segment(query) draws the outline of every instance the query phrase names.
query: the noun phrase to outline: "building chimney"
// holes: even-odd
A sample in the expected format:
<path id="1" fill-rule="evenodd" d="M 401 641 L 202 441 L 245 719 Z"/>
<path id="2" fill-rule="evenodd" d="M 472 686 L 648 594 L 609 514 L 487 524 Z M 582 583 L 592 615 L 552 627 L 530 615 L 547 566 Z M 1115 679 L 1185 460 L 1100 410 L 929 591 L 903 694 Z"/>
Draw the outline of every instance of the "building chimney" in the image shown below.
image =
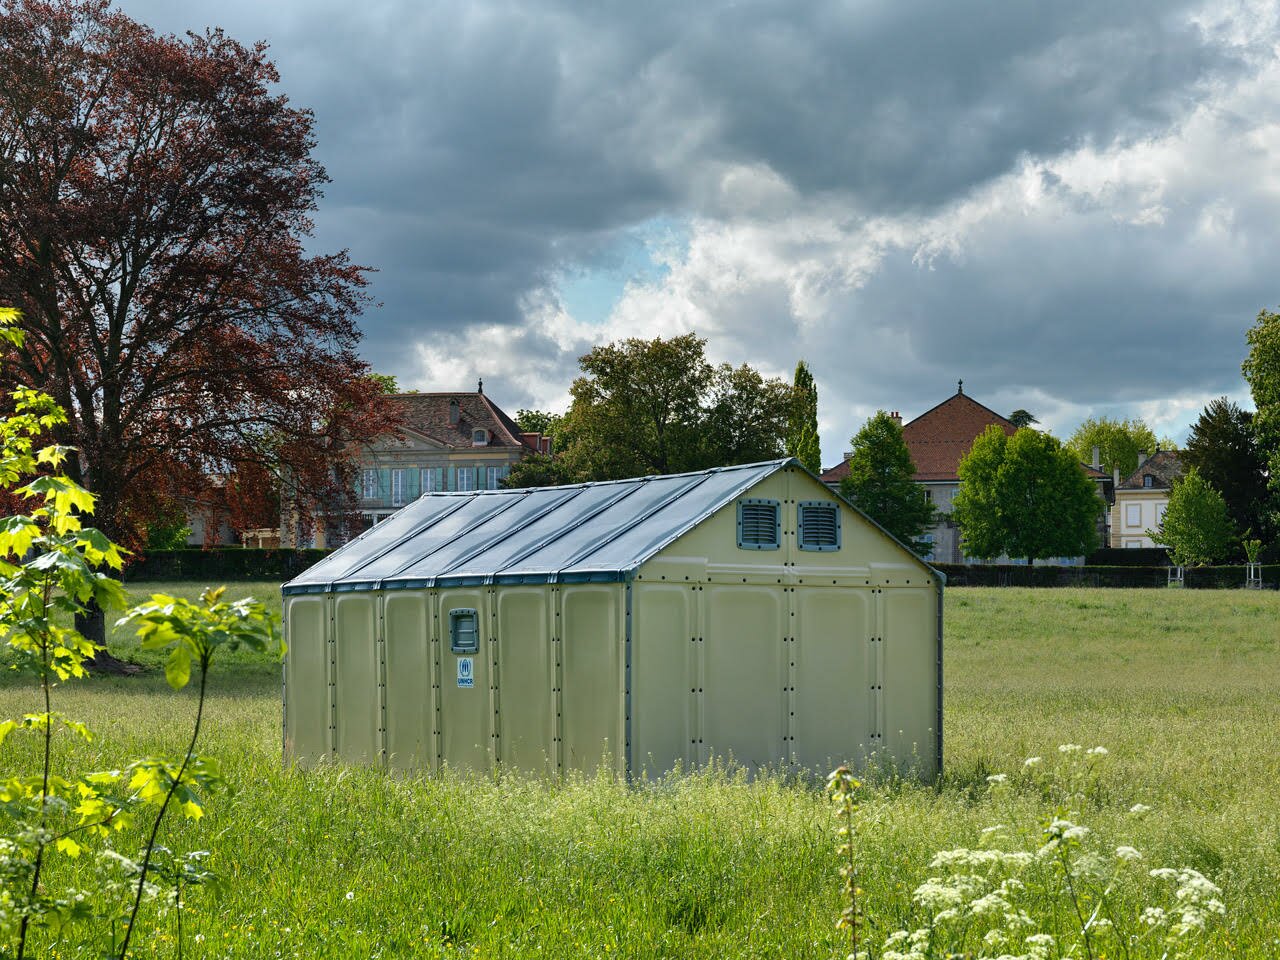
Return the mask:
<path id="1" fill-rule="evenodd" d="M 848 461 L 853 457 L 853 451 L 845 451 L 843 454 L 843 460 Z"/>
<path id="2" fill-rule="evenodd" d="M 890 416 L 897 426 L 901 427 L 903 423 L 902 418 L 899 411 L 893 411 Z"/>
<path id="3" fill-rule="evenodd" d="M 1120 472 L 1118 467 L 1113 467 L 1113 484 L 1115 488 L 1118 488 L 1120 484 Z"/>
<path id="4" fill-rule="evenodd" d="M 1142 466 L 1146 463 L 1149 458 L 1147 452 L 1144 450 L 1140 450 L 1138 454 L 1138 467 Z"/>
<path id="5" fill-rule="evenodd" d="M 449 409 L 449 419 L 451 425 L 456 425 L 460 419 L 460 411 L 458 401 L 455 399 L 451 399 Z"/>
<path id="6" fill-rule="evenodd" d="M 1100 469 L 1101 464 L 1100 457 L 1100 448 L 1097 444 L 1092 447 L 1092 456 L 1091 465 L 1096 469 Z"/>

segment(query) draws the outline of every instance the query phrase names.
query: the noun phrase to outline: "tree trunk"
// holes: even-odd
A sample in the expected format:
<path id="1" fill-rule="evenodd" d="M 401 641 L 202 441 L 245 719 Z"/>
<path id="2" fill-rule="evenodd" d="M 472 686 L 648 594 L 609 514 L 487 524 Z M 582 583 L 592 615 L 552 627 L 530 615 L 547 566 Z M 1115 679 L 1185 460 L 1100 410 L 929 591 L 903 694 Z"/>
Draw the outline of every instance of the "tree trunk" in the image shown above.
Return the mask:
<path id="1" fill-rule="evenodd" d="M 86 603 L 86 611 L 75 615 L 75 629 L 98 647 L 93 657 L 88 660 L 86 665 L 91 672 L 102 674 L 119 675 L 133 675 L 142 671 L 138 665 L 119 660 L 105 648 L 105 611 L 92 599 Z"/>

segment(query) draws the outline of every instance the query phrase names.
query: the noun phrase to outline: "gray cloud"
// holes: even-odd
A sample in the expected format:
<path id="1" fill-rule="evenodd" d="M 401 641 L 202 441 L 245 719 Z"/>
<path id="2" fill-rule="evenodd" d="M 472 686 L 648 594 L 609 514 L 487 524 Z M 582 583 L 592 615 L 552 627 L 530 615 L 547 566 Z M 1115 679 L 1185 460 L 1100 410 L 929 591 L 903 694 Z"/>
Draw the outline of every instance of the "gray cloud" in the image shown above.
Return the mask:
<path id="1" fill-rule="evenodd" d="M 559 268 L 600 258 L 626 229 L 657 216 L 735 229 L 754 217 L 766 226 L 750 241 L 768 247 L 768 227 L 827 212 L 822 240 L 771 248 L 823 293 L 823 316 L 803 318 L 785 272 L 726 285 L 711 265 L 686 263 L 673 279 L 686 306 L 673 295 L 598 331 L 601 336 L 697 324 L 726 357 L 771 365 L 777 336 L 825 362 L 833 399 L 855 408 L 909 392 L 961 365 L 1008 389 L 1038 390 L 1078 406 L 1097 396 L 1143 399 L 1180 390 L 1228 388 L 1239 361 L 1242 323 L 1271 299 L 1274 197 L 1268 188 L 1225 182 L 1202 145 L 1159 198 L 1156 225 L 1128 224 L 1143 206 L 1141 183 L 1096 190 L 1062 187 L 1051 164 L 1043 173 L 1044 192 L 1061 195 L 1048 213 L 1002 214 L 956 227 L 956 249 L 919 260 L 916 245 L 931 243 L 928 223 L 1026 165 L 1087 149 L 1114 153 L 1165 137 L 1266 65 L 1275 25 L 1252 37 L 1196 25 L 1197 4 L 1156 0 L 962 4 L 921 0 L 795 3 L 776 0 L 701 5 L 471 1 L 422 5 L 403 0 L 261 4 L 125 0 L 124 9 L 164 30 L 220 24 L 242 40 L 268 39 L 290 97 L 316 109 L 320 156 L 334 178 L 318 221 L 317 248 L 350 247 L 356 260 L 379 267 L 373 290 L 385 306 L 365 316 L 366 354 L 377 367 L 410 380 L 425 373 L 413 343 L 479 370 L 489 359 L 466 353 L 476 327 L 503 326 L 546 376 L 571 375 L 573 354 L 592 333 L 530 329 L 529 297 L 543 298 Z M 766 215 L 725 186 L 725 171 L 750 168 L 776 179 Z M 1196 237 L 1197 225 L 1223 190 L 1234 220 L 1217 242 Z M 1216 120 L 1218 133 L 1246 141 L 1262 120 L 1244 108 Z M 821 336 L 837 344 L 875 342 L 895 355 L 867 364 L 857 350 L 827 349 Z M 905 241 L 859 239 L 875 222 L 903 232 Z M 851 281 L 849 259 L 868 256 Z M 524 386 L 512 406 L 535 399 Z"/>

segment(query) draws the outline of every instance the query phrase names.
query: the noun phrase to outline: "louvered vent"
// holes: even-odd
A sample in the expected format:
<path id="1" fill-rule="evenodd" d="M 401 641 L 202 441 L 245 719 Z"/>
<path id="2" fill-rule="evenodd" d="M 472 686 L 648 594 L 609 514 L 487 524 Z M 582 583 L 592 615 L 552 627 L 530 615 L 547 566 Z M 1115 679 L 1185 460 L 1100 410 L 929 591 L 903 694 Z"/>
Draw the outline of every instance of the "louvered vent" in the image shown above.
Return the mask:
<path id="1" fill-rule="evenodd" d="M 815 502 L 802 502 L 798 507 L 799 535 L 799 545 L 802 550 L 821 551 L 834 551 L 840 547 L 840 517 L 838 505 L 829 502 L 817 501 Z"/>
<path id="2" fill-rule="evenodd" d="M 740 501 L 738 505 L 738 547 L 746 549 L 777 549 L 779 545 L 779 501 L 750 499 Z"/>

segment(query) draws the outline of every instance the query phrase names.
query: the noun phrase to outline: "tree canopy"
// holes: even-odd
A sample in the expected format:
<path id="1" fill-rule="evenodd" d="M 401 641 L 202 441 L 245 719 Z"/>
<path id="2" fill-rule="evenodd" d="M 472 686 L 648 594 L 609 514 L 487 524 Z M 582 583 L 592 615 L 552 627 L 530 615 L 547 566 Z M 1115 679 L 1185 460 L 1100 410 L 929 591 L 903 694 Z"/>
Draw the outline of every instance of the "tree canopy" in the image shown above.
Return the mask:
<path id="1" fill-rule="evenodd" d="M 1025 409 L 1020 408 L 1010 413 L 1007 419 L 1017 428 L 1029 427 L 1040 422 L 1035 416 Z"/>
<path id="2" fill-rule="evenodd" d="M 667 339 L 644 340 L 636 338 L 596 347 L 578 360 L 583 373 L 571 387 L 573 402 L 562 426 L 562 454 L 568 471 L 576 480 L 603 480 L 679 472 L 780 458 L 793 401 L 792 387 L 778 379 L 766 379 L 749 366 L 712 365 L 705 357 L 705 340 L 691 333 Z"/>
<path id="3" fill-rule="evenodd" d="M 1260 453 L 1266 463 L 1268 475 L 1268 496 L 1265 511 L 1271 528 L 1275 530 L 1280 512 L 1280 314 L 1263 310 L 1258 315 L 1254 325 L 1247 333 L 1246 337 L 1250 350 L 1242 366 L 1244 377 L 1249 384 L 1256 411 L 1253 416 L 1253 425 Z"/>
<path id="4" fill-rule="evenodd" d="M 1148 536 L 1169 548 L 1171 557 L 1177 565 L 1201 565 L 1213 563 L 1226 557 L 1236 543 L 1236 534 L 1223 497 L 1193 466 L 1174 482 L 1159 531 L 1148 531 Z"/>
<path id="5" fill-rule="evenodd" d="M 1193 468 L 1222 496 L 1232 521 L 1239 529 L 1261 533 L 1270 525 L 1265 523 L 1265 505 L 1267 497 L 1266 460 L 1259 448 L 1253 425 L 1253 415 L 1223 397 L 1208 403 L 1191 429 L 1181 460 L 1187 468 Z"/>
<path id="6" fill-rule="evenodd" d="M 796 367 L 793 378 L 794 406 L 789 420 L 787 439 L 787 453 L 797 458 L 807 469 L 816 474 L 822 471 L 820 444 L 818 430 L 818 406 L 816 385 L 806 362 L 800 359 Z"/>
<path id="7" fill-rule="evenodd" d="M 58 439 L 79 449 L 68 472 L 98 497 L 98 522 L 107 535 L 134 547 L 142 543 L 148 521 L 171 510 L 174 500 L 218 481 L 238 491 L 232 502 L 264 506 L 245 485 L 285 477 L 295 499 L 336 509 L 353 485 L 346 453 L 387 426 L 390 412 L 379 403 L 380 385 L 357 355 L 357 317 L 366 302 L 365 271 L 343 253 L 310 253 L 305 247 L 326 173 L 313 157 L 314 117 L 275 90 L 279 77 L 262 44 L 245 47 L 220 31 L 163 37 L 99 0 L 16 0 L 0 10 L 0 298 L 22 309 L 23 342 L 5 344 L 6 362 L 20 384 L 46 389 L 69 415 Z"/>
<path id="8" fill-rule="evenodd" d="M 968 555 L 986 559 L 1004 555 L 1032 560 L 1055 556 L 1079 556 L 1097 547 L 1096 521 L 1104 506 L 1092 481 L 1087 478 L 1074 451 L 1064 446 L 1053 436 L 1023 427 L 1010 437 L 996 424 L 980 435 L 958 465 L 960 488 L 954 500 L 953 517 L 961 529 L 963 546 Z"/>
<path id="9" fill-rule="evenodd" d="M 931 546 L 921 539 L 934 521 L 935 509 L 924 488 L 913 481 L 916 470 L 903 436 L 902 426 L 882 409 L 872 416 L 851 440 L 852 452 L 848 462 L 850 473 L 841 483 L 841 493 L 870 517 L 917 553 L 927 554 Z"/>
<path id="10" fill-rule="evenodd" d="M 1158 441 L 1153 431 L 1139 418 L 1120 420 L 1104 417 L 1086 419 L 1067 440 L 1066 445 L 1080 462 L 1091 463 L 1094 445 L 1100 449 L 1101 470 L 1109 473 L 1118 468 L 1122 478 L 1136 471 L 1140 452 L 1154 453 L 1158 446 L 1167 449 L 1173 448 L 1171 443 Z"/>

